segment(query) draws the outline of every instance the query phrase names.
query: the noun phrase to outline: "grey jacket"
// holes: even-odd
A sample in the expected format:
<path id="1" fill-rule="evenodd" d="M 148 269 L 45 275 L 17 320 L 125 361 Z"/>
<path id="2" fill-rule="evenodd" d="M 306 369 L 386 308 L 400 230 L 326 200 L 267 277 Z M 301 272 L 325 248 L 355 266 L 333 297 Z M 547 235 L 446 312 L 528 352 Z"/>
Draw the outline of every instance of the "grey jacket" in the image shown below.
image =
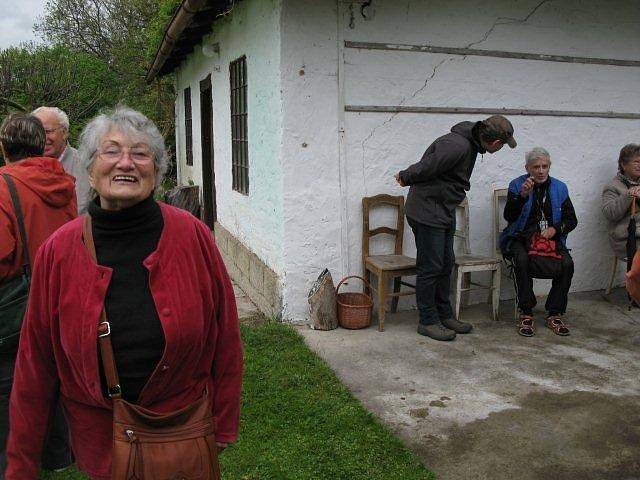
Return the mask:
<path id="1" fill-rule="evenodd" d="M 602 195 L 602 211 L 609 223 L 609 238 L 611 246 L 616 256 L 621 259 L 626 257 L 626 242 L 628 235 L 628 226 L 631 215 L 631 209 L 632 197 L 627 194 L 629 187 L 640 185 L 640 182 L 634 182 L 627 178 L 620 175 L 614 177 L 610 183 L 604 187 Z M 640 214 L 636 214 L 636 236 L 640 241 Z M 638 211 L 640 212 L 640 201 L 637 200 Z M 637 245 L 640 249 L 640 242 L 637 241 Z"/>
<path id="2" fill-rule="evenodd" d="M 470 187 L 470 179 L 478 153 L 485 153 L 474 133 L 479 122 L 465 121 L 452 127 L 451 132 L 435 140 L 426 150 L 420 161 L 400 172 L 401 181 L 410 187 L 405 206 L 406 216 L 417 222 L 430 226 L 441 228 L 452 228 L 455 224 L 455 209 L 465 197 Z"/>
<path id="3" fill-rule="evenodd" d="M 63 166 L 66 172 L 73 176 L 77 180 L 75 185 L 78 209 L 78 214 L 82 214 L 86 212 L 87 206 L 90 200 L 89 195 L 90 188 L 87 170 L 80 160 L 78 154 L 77 150 L 69 145 L 67 147 L 59 159 Z"/>

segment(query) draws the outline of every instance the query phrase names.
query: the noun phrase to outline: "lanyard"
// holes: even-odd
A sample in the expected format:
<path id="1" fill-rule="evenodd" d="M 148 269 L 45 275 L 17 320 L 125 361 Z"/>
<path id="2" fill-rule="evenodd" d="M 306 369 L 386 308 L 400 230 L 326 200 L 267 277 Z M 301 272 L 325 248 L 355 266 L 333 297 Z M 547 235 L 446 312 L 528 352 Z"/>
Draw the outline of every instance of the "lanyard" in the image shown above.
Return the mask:
<path id="1" fill-rule="evenodd" d="M 537 203 L 540 213 L 540 219 L 538 222 L 538 229 L 540 232 L 548 228 L 549 224 L 545 214 L 544 207 L 547 197 L 547 189 L 545 188 L 541 201 L 538 195 L 535 196 L 536 200 L 536 205 Z"/>

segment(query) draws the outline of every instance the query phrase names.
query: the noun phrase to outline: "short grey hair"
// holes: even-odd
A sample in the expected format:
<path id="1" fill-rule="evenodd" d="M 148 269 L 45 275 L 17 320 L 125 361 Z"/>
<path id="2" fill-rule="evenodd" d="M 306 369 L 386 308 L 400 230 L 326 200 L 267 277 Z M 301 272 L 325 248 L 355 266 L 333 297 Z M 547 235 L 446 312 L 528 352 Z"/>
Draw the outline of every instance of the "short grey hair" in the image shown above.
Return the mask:
<path id="1" fill-rule="evenodd" d="M 550 155 L 548 151 L 541 147 L 533 147 L 530 151 L 526 152 L 525 157 L 525 165 L 528 166 L 535 161 L 541 159 L 546 159 L 551 163 Z"/>
<path id="2" fill-rule="evenodd" d="M 78 151 L 80 160 L 89 171 L 92 165 L 103 138 L 110 130 L 115 129 L 129 135 L 146 137 L 147 142 L 153 154 L 156 170 L 155 187 L 160 185 L 168 166 L 168 154 L 166 150 L 164 139 L 157 127 L 151 120 L 141 113 L 122 105 L 118 105 L 112 111 L 108 111 L 93 118 L 85 127 L 80 135 Z"/>
<path id="3" fill-rule="evenodd" d="M 53 113 L 57 118 L 59 122 L 61 127 L 63 127 L 68 133 L 69 127 L 69 121 L 68 116 L 63 110 L 59 109 L 61 108 L 53 107 L 42 106 L 35 109 L 31 114 L 37 116 L 38 113 Z"/>

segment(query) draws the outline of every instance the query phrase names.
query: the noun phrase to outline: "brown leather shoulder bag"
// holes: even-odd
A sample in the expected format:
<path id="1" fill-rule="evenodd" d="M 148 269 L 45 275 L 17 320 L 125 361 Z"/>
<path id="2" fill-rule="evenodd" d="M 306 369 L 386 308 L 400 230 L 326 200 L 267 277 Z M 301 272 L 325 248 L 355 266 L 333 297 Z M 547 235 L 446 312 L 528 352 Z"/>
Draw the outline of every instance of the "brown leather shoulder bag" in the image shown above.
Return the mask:
<path id="1" fill-rule="evenodd" d="M 112 470 L 112 480 L 220 480 L 220 475 L 215 438 L 215 428 L 207 390 L 200 399 L 179 410 L 164 414 L 160 414 L 130 403 L 121 398 L 121 391 L 110 336 L 110 326 L 103 306 L 98 329 L 98 339 L 109 396 L 113 403 L 113 432 L 114 436 Z M 93 259 L 97 261 L 91 226 L 91 218 L 87 214 L 84 219 L 83 233 L 84 241 Z"/>

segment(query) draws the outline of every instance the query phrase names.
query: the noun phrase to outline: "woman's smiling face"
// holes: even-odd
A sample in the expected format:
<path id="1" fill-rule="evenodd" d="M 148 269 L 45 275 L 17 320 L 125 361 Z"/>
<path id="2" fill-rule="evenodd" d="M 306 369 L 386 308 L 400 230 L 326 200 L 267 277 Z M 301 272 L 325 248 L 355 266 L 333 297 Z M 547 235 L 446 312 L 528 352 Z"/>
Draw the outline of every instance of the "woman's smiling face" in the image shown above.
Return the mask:
<path id="1" fill-rule="evenodd" d="M 153 190 L 155 185 L 156 168 L 153 153 L 144 134 L 139 136 L 127 134 L 116 128 L 112 128 L 102 137 L 99 148 L 94 154 L 94 160 L 89 172 L 89 181 L 91 186 L 98 194 L 102 208 L 108 210 L 118 210 L 130 207 L 147 198 Z"/>

